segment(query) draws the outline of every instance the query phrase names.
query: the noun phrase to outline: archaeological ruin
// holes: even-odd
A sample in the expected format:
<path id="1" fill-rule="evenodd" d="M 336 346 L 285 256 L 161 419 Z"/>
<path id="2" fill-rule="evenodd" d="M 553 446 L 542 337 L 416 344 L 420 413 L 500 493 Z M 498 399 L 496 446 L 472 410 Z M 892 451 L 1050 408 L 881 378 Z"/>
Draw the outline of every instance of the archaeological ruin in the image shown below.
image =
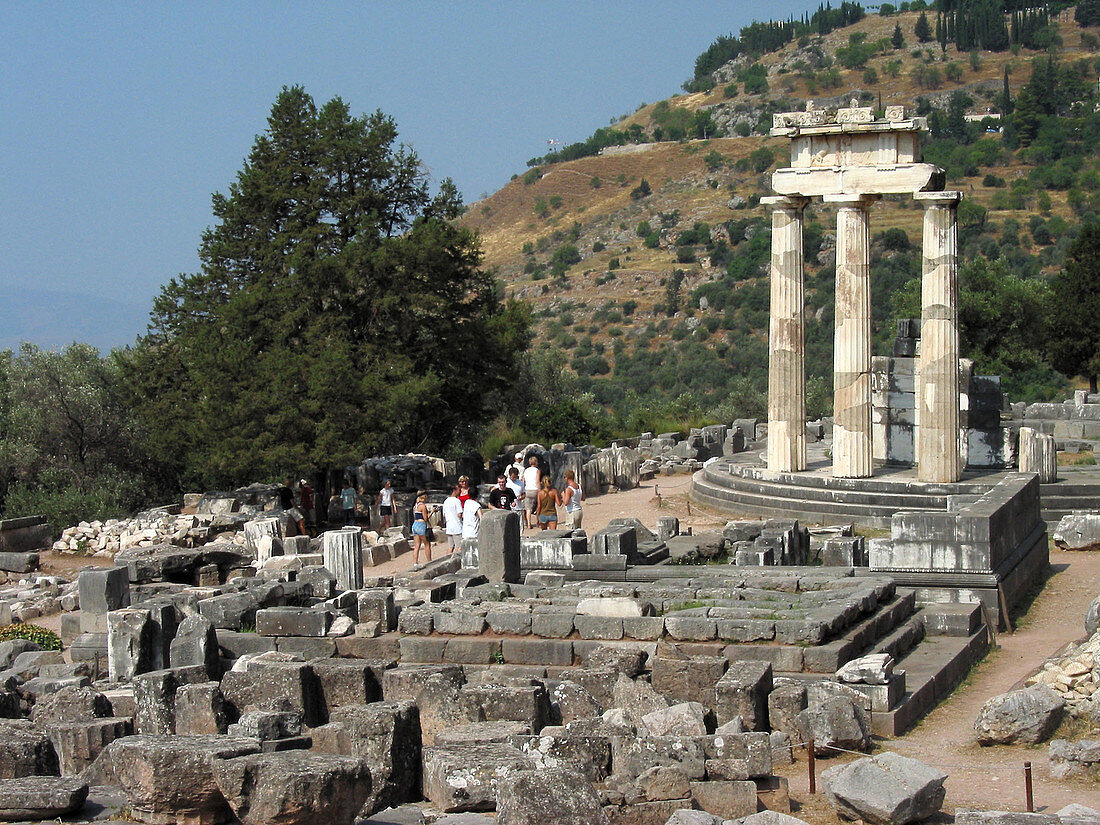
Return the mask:
<path id="1" fill-rule="evenodd" d="M 335 498 L 328 529 L 304 536 L 273 485 L 204 492 L 127 519 L 78 524 L 63 531 L 49 552 L 91 562 L 68 579 L 36 572 L 48 541 L 43 519 L 0 521 L 0 627 L 57 619 L 62 650 L 46 634 L 0 642 L 0 821 L 143 822 L 152 825 L 478 822 L 631 825 L 797 825 L 800 802 L 791 789 L 792 763 L 818 777 L 810 756 L 836 760 L 819 777 L 838 814 L 867 821 L 914 821 L 939 815 L 947 773 L 881 747 L 910 730 L 961 683 L 1046 574 L 1048 524 L 1097 489 L 1059 479 L 1053 451 L 1100 435 L 1100 399 L 1082 394 L 1063 405 L 1007 405 L 996 382 L 957 357 L 955 215 L 959 194 L 942 190 L 942 171 L 920 160 L 921 121 L 892 106 L 880 122 L 864 107 L 825 111 L 777 114 L 773 134 L 791 137 L 792 165 L 774 173 L 769 421 L 743 419 L 687 432 L 647 433 L 604 449 L 568 444 L 509 444 L 500 456 L 449 461 L 418 455 L 373 457 L 343 471 L 366 495 L 364 519 L 378 525 L 377 490 L 388 479 L 395 489 L 393 527 L 343 526 Z M 531 457 L 557 487 L 571 470 L 593 501 L 654 481 L 653 521 L 612 516 L 595 529 L 528 531 L 514 510 L 482 510 L 476 537 L 425 564 L 410 565 L 411 509 L 417 490 L 430 489 L 431 525 L 440 532 L 438 506 L 461 474 L 483 502 L 498 471 Z M 923 318 L 900 322 L 893 354 L 871 354 L 868 265 L 869 207 L 879 197 L 911 194 L 924 208 Z M 838 208 L 835 418 L 806 422 L 801 221 L 812 197 Z M 1092 713 L 1098 635 L 985 707 L 976 725 L 979 742 L 1044 741 L 1066 713 L 1082 719 Z M 731 517 L 714 530 L 696 530 L 663 508 L 657 481 L 690 477 L 690 501 Z M 1097 743 L 1057 740 L 1050 763 L 1067 776 L 1095 776 Z M 1100 521 L 1080 517 L 1059 529 L 1057 541 L 1100 549 Z M 1085 629 L 1095 634 L 1100 605 L 1094 602 Z M 994 822 L 964 811 L 955 821 Z"/>

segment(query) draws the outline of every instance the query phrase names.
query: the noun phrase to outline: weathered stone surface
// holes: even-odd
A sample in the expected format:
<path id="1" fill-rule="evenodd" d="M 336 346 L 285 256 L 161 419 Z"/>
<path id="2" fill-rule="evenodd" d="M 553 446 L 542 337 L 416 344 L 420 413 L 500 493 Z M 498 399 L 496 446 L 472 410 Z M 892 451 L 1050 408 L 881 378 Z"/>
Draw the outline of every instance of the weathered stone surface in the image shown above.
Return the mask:
<path id="1" fill-rule="evenodd" d="M 865 656 L 852 660 L 843 665 L 836 673 L 837 680 L 843 683 L 858 683 L 876 685 L 887 685 L 893 674 L 894 660 L 889 654 L 883 653 Z"/>
<path id="2" fill-rule="evenodd" d="M 489 510 L 482 512 L 477 540 L 478 550 L 478 569 L 491 582 L 501 582 L 520 583 L 521 526 L 519 514 L 511 511 Z"/>
<path id="3" fill-rule="evenodd" d="M 705 764 L 707 756 L 702 740 L 694 737 L 646 737 L 625 736 L 614 738 L 612 744 L 612 768 L 614 773 L 637 777 L 654 766 L 674 766 L 683 771 L 690 779 L 701 780 L 705 778 Z"/>
<path id="4" fill-rule="evenodd" d="M 1053 538 L 1055 545 L 1064 550 L 1091 551 L 1100 549 L 1100 513 L 1084 511 L 1077 511 L 1062 517 L 1054 531 Z"/>
<path id="5" fill-rule="evenodd" d="M 702 810 L 683 808 L 673 812 L 671 816 L 665 821 L 664 825 L 724 825 L 724 818 Z"/>
<path id="6" fill-rule="evenodd" d="M 662 696 L 673 702 L 697 701 L 701 697 L 709 697 L 714 695 L 715 686 L 725 673 L 730 662 L 724 657 L 718 656 L 694 656 L 684 659 L 678 659 L 659 657 L 652 660 L 652 685 Z"/>
<path id="7" fill-rule="evenodd" d="M 88 793 L 88 785 L 76 778 L 36 776 L 16 779 L 0 780 L 0 821 L 35 820 L 57 818 L 80 810 L 83 806 Z"/>
<path id="8" fill-rule="evenodd" d="M 109 671 L 111 680 L 117 682 L 129 681 L 134 675 L 152 670 L 154 666 L 154 629 L 149 610 L 127 609 L 109 612 L 107 616 L 108 658 Z"/>
<path id="9" fill-rule="evenodd" d="M 436 732 L 471 721 L 465 709 L 460 703 L 460 687 L 464 678 L 460 667 L 451 665 L 417 667 L 402 667 L 386 671 L 383 675 L 383 692 L 387 701 L 413 700 L 419 709 L 421 733 L 425 744 L 432 744 Z"/>
<path id="10" fill-rule="evenodd" d="M 550 702 L 551 723 L 556 724 L 564 724 L 577 719 L 599 717 L 604 712 L 604 708 L 588 689 L 574 681 L 568 680 L 555 684 L 549 694 Z"/>
<path id="11" fill-rule="evenodd" d="M 228 725 L 228 716 L 219 683 L 215 682 L 205 682 L 193 684 L 181 685 L 176 691 L 173 709 L 174 713 L 175 733 L 182 735 L 213 735 L 226 733 Z"/>
<path id="12" fill-rule="evenodd" d="M 716 684 L 714 707 L 716 721 L 721 725 L 739 716 L 744 727 L 751 730 L 764 730 L 768 728 L 768 697 L 773 687 L 772 667 L 769 663 L 757 661 L 735 661 Z"/>
<path id="13" fill-rule="evenodd" d="M 104 615 L 110 611 L 128 607 L 130 603 L 129 571 L 124 567 L 82 570 L 77 577 L 80 608 L 82 612 L 98 615 Z"/>
<path id="14" fill-rule="evenodd" d="M 312 729 L 313 750 L 325 753 L 337 753 L 364 759 L 370 769 L 372 780 L 371 794 L 363 806 L 365 810 L 374 811 L 398 805 L 413 798 L 421 765 L 421 733 L 417 706 L 410 700 L 391 702 L 377 702 L 366 705 L 345 705 L 331 711 L 329 724 Z"/>
<path id="15" fill-rule="evenodd" d="M 1100 741 L 1090 740 L 1069 741 L 1060 739 L 1051 741 L 1049 748 L 1050 768 L 1052 777 L 1061 779 L 1073 777 L 1100 779 Z"/>
<path id="16" fill-rule="evenodd" d="M 518 772 L 507 782 L 500 783 L 497 790 L 497 822 L 501 825 L 543 825 L 549 816 L 557 825 L 610 825 L 610 820 L 601 808 L 599 798 L 592 786 L 583 776 L 571 770 L 562 768 L 544 769 Z"/>
<path id="17" fill-rule="evenodd" d="M 865 710 L 848 697 L 835 696 L 809 706 L 798 714 L 795 722 L 800 742 L 814 740 L 816 753 L 823 756 L 836 755 L 832 747 L 868 752 L 871 747 L 871 725 Z"/>
<path id="18" fill-rule="evenodd" d="M 707 734 L 706 716 L 707 710 L 699 702 L 682 702 L 663 709 L 655 710 L 643 716 L 641 721 L 650 734 L 657 736 L 702 736 Z"/>
<path id="19" fill-rule="evenodd" d="M 132 735 L 132 722 L 130 718 L 105 718 L 62 723 L 48 725 L 46 730 L 55 751 L 60 774 L 64 776 L 76 776 L 95 760 L 100 753 L 112 742 L 125 736 Z"/>
<path id="20" fill-rule="evenodd" d="M 578 735 L 567 731 L 563 733 L 543 734 L 535 736 L 517 735 L 511 736 L 508 742 L 531 758 L 537 769 L 552 768 L 567 768 L 579 773 L 591 782 L 601 782 L 609 775 L 611 760 L 611 747 L 608 737 Z"/>
<path id="21" fill-rule="evenodd" d="M 516 721 L 526 723 L 537 734 L 548 722 L 550 717 L 550 703 L 545 689 L 541 684 L 522 686 L 500 685 L 473 685 L 467 684 L 460 689 L 460 702 L 471 720 L 498 721 Z"/>
<path id="22" fill-rule="evenodd" d="M 196 665 L 204 666 L 210 679 L 221 679 L 221 669 L 218 640 L 214 626 L 209 620 L 200 615 L 186 617 L 179 625 L 170 646 L 170 663 L 173 668 Z"/>
<path id="23" fill-rule="evenodd" d="M 948 775 L 913 759 L 889 752 L 828 769 L 822 773 L 823 786 L 830 801 L 841 816 L 848 819 L 861 819 L 874 825 L 900 825 L 925 819 L 939 812 L 945 796 L 944 782 Z"/>
<path id="24" fill-rule="evenodd" d="M 739 825 L 806 825 L 804 820 L 777 811 L 765 810 L 740 819 Z"/>
<path id="25" fill-rule="evenodd" d="M 301 713 L 306 724 L 311 726 L 321 722 L 319 716 L 321 705 L 318 697 L 319 687 L 311 666 L 305 662 L 278 660 L 271 654 L 262 654 L 248 661 L 245 672 L 230 672 L 222 679 L 221 688 L 227 702 L 240 714 L 251 709 L 274 709 L 284 702 Z"/>
<path id="26" fill-rule="evenodd" d="M 208 677 L 203 666 L 190 666 L 186 667 L 158 670 L 136 676 L 133 680 L 134 701 L 135 705 L 134 724 L 135 731 L 140 734 L 154 734 L 167 735 L 175 732 L 175 698 L 179 687 L 186 684 L 196 684 L 207 681 Z"/>
<path id="27" fill-rule="evenodd" d="M 621 709 L 631 724 L 635 726 L 642 725 L 644 716 L 649 713 L 669 707 L 669 703 L 665 697 L 658 693 L 650 683 L 640 680 L 635 681 L 620 675 L 613 687 L 613 694 L 612 703 L 613 707 Z"/>
<path id="28" fill-rule="evenodd" d="M 726 821 L 735 819 L 756 813 L 758 804 L 756 783 L 748 780 L 712 780 L 691 783 L 692 795 L 699 808 Z"/>
<path id="29" fill-rule="evenodd" d="M 526 737 L 531 735 L 531 728 L 527 723 L 512 721 L 481 721 L 460 725 L 438 733 L 435 738 L 435 746 L 442 747 L 450 745 L 482 744 L 489 743 L 512 744 L 515 737 Z"/>
<path id="30" fill-rule="evenodd" d="M 40 724 L 90 721 L 96 719 L 112 716 L 111 704 L 103 694 L 89 686 L 68 686 L 54 693 L 41 696 L 34 705 L 31 716 L 33 721 Z"/>
<path id="31" fill-rule="evenodd" d="M 516 748 L 502 744 L 472 744 L 459 746 L 452 745 L 445 748 L 425 748 L 423 752 L 423 793 L 436 807 L 445 812 L 494 810 L 498 788 L 512 783 L 518 773 L 534 769 L 533 762 Z"/>
<path id="32" fill-rule="evenodd" d="M 100 756 L 96 764 L 102 761 L 110 765 L 113 783 L 122 786 L 138 816 L 147 815 L 151 818 L 176 817 L 180 822 L 190 818 L 215 823 L 229 814 L 225 799 L 215 783 L 212 766 L 215 760 L 234 758 L 258 752 L 259 744 L 254 740 L 221 736 L 155 736 L 137 735 L 115 740 Z"/>
<path id="33" fill-rule="evenodd" d="M 1064 825 L 1076 825 L 1073 819 L 1066 820 L 1052 814 L 1019 812 L 1013 811 L 971 811 L 957 810 L 953 821 L 958 825 Z M 1081 824 L 1089 823 L 1090 819 L 1085 819 Z"/>
<path id="34" fill-rule="evenodd" d="M 1046 685 L 1037 684 L 1022 690 L 1013 691 L 989 699 L 982 707 L 974 724 L 978 740 L 980 744 L 1039 743 L 1049 737 L 1061 720 L 1065 702 Z"/>
<path id="35" fill-rule="evenodd" d="M 371 776 L 366 761 L 353 757 L 294 750 L 214 760 L 214 777 L 220 790 L 243 825 L 312 825 L 317 822 L 335 825 L 351 825 L 371 790 Z"/>
<path id="36" fill-rule="evenodd" d="M 52 744 L 44 732 L 37 726 L 26 720 L 0 720 L 0 779 L 13 779 L 35 775 L 56 775 L 58 771 L 57 760 Z"/>
<path id="37" fill-rule="evenodd" d="M 348 705 L 365 705 L 382 699 L 381 673 L 395 664 L 393 662 L 340 659 L 313 659 L 310 663 L 320 688 L 320 698 L 323 704 L 320 717 L 326 720 L 335 709 Z"/>
<path id="38" fill-rule="evenodd" d="M 618 645 L 598 645 L 589 652 L 584 658 L 584 665 L 589 668 L 601 668 L 610 667 L 627 677 L 632 679 L 641 674 L 644 669 L 648 655 L 644 650 Z"/>

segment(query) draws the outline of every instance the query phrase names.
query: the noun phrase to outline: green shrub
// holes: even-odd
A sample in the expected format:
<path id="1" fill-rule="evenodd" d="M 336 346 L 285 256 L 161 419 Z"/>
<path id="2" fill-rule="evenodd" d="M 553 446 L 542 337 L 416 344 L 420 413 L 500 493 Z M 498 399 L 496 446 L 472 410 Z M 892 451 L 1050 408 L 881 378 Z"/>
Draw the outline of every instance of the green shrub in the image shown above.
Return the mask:
<path id="1" fill-rule="evenodd" d="M 526 185 L 531 185 L 541 178 L 541 170 L 538 168 L 533 168 L 524 174 L 523 179 L 523 183 Z"/>
<path id="2" fill-rule="evenodd" d="M 738 92 L 738 87 L 736 83 L 731 83 L 724 88 L 724 97 L 728 99 L 728 98 L 732 98 L 737 96 Z"/>
<path id="3" fill-rule="evenodd" d="M 0 642 L 16 639 L 23 639 L 37 643 L 42 650 L 62 650 L 62 642 L 58 635 L 52 631 L 34 624 L 18 623 L 0 628 Z"/>

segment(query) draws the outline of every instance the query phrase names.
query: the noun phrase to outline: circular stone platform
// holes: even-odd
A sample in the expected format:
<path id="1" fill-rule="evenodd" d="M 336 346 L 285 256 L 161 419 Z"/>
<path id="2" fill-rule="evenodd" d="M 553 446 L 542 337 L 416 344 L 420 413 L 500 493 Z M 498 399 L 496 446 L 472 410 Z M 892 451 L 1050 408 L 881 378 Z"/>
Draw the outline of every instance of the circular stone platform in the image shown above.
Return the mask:
<path id="1" fill-rule="evenodd" d="M 889 529 L 891 516 L 898 511 L 946 511 L 949 496 L 981 496 L 1005 477 L 1006 471 L 967 470 L 959 483 L 935 484 L 917 481 L 916 469 L 877 465 L 872 479 L 834 478 L 823 442 L 810 447 L 808 470 L 797 473 L 776 473 L 766 470 L 761 449 L 711 460 L 693 476 L 690 500 L 730 515 L 749 515 L 779 518 L 796 518 L 808 524 L 850 521 L 869 527 Z M 1100 470 L 1094 467 L 1058 468 L 1062 477 L 1056 482 L 1041 485 L 1042 517 L 1051 527 L 1066 513 L 1076 509 L 1100 509 Z"/>

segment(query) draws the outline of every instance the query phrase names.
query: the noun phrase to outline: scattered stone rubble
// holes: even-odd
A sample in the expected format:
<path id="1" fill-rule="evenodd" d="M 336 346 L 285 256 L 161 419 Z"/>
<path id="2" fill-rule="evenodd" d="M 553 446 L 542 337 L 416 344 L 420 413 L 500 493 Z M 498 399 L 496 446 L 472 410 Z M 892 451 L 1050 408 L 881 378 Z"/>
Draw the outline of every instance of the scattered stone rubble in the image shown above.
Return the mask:
<path id="1" fill-rule="evenodd" d="M 1063 652 L 1058 656 L 1044 663 L 1040 671 L 1027 679 L 1025 685 L 1041 684 L 1052 690 L 1065 705 L 1066 713 L 1073 717 L 1087 717 L 1100 725 L 1100 707 L 1094 707 L 1093 697 L 1100 688 L 1100 662 L 1097 655 L 1100 650 L 1100 633 L 1095 632 L 1088 640 L 1080 645 Z"/>

